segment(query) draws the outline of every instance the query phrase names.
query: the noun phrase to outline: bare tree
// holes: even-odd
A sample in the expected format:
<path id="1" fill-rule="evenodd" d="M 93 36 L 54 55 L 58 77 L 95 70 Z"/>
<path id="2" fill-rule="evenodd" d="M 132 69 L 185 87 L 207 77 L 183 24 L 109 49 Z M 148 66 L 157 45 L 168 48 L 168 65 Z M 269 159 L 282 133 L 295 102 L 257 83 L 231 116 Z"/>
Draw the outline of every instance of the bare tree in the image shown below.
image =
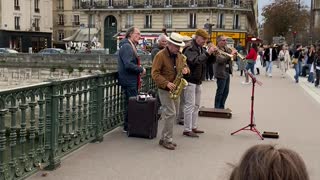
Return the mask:
<path id="1" fill-rule="evenodd" d="M 262 15 L 264 18 L 264 22 L 263 26 L 264 28 L 263 32 L 264 36 L 264 39 L 271 43 L 273 36 L 284 36 L 290 42 L 292 42 L 294 38 L 293 36 L 296 36 L 296 42 L 301 41 L 301 37 L 305 35 L 308 37 L 307 33 L 309 28 L 309 24 L 310 12 L 308 11 L 306 6 L 299 6 L 296 2 L 284 0 L 279 0 L 269 5 L 265 6 L 262 10 Z M 292 33 L 296 31 L 296 34 Z"/>

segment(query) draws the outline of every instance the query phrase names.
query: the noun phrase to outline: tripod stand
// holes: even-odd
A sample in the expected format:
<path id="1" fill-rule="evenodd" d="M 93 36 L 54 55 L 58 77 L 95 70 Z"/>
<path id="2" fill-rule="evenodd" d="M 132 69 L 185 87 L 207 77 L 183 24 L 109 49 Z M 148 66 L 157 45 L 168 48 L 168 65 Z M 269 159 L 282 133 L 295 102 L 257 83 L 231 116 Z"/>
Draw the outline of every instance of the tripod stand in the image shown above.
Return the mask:
<path id="1" fill-rule="evenodd" d="M 252 74 L 247 71 L 248 72 L 244 72 L 248 74 L 248 75 L 252 80 L 252 86 L 251 103 L 251 111 L 250 124 L 230 134 L 233 135 L 243 130 L 248 130 L 256 133 L 261 139 L 262 140 L 264 139 L 261 135 L 259 131 L 257 130 L 256 125 L 255 123 L 254 125 L 254 119 L 253 121 L 254 115 L 254 97 L 255 83 L 256 83 L 261 86 L 263 84 L 255 78 Z"/>

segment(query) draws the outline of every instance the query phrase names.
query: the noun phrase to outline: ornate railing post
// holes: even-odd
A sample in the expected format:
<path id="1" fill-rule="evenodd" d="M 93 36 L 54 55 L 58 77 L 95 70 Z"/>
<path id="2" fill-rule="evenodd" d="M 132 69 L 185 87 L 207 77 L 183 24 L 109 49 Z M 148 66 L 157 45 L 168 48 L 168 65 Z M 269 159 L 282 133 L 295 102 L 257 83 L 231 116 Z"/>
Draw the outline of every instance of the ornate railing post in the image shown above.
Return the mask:
<path id="1" fill-rule="evenodd" d="M 96 141 L 102 142 L 103 140 L 103 135 L 102 131 L 103 125 L 103 111 L 104 95 L 103 91 L 104 87 L 103 80 L 103 76 L 102 74 L 98 74 L 96 78 L 96 84 L 94 93 L 95 103 L 95 109 L 94 118 L 96 122 L 95 121 L 96 135 L 95 133 L 96 137 L 95 140 L 92 142 L 98 142 Z"/>
<path id="2" fill-rule="evenodd" d="M 58 155 L 58 129 L 59 125 L 58 116 L 59 109 L 58 111 L 59 97 L 59 88 L 60 82 L 58 81 L 53 81 L 52 84 L 50 91 L 51 96 L 51 100 L 50 107 L 46 107 L 50 109 L 46 111 L 48 112 L 50 116 L 49 117 L 47 113 L 47 122 L 48 124 L 50 122 L 49 126 L 47 123 L 47 129 L 46 130 L 50 131 L 49 138 L 50 143 L 49 160 L 49 164 L 46 168 L 46 169 L 51 170 L 55 169 L 60 166 L 61 161 Z"/>
<path id="3" fill-rule="evenodd" d="M 2 180 L 9 179 L 8 176 L 9 178 L 8 166 L 5 161 L 5 157 L 6 143 L 6 136 L 5 134 L 6 130 L 5 125 L 5 121 L 4 117 L 7 112 L 7 109 L 2 109 L 0 112 L 0 179 Z"/>

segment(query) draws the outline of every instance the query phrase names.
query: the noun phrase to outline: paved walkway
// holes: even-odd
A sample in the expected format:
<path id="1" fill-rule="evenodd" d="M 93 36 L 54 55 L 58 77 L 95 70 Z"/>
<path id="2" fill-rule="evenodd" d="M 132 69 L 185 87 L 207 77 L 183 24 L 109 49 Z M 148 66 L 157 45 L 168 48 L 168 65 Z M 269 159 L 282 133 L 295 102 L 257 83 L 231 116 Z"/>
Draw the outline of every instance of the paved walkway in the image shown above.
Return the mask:
<path id="1" fill-rule="evenodd" d="M 320 89 L 315 89 L 302 79 L 297 85 L 290 76 L 291 70 L 286 78 L 281 78 L 278 69 L 274 68 L 273 78 L 269 78 L 263 75 L 257 76 L 263 83 L 262 87 L 256 86 L 255 111 L 255 120 L 259 131 L 276 131 L 280 133 L 280 138 L 260 140 L 257 135 L 251 132 L 241 132 L 231 137 L 230 133 L 249 124 L 249 113 L 251 90 L 251 85 L 241 85 L 244 78 L 239 76 L 237 71 L 232 79 L 230 95 L 226 105 L 234 111 L 232 119 L 199 118 L 199 127 L 207 132 L 196 139 L 191 139 L 182 135 L 183 128 L 177 124 L 174 128 L 174 139 L 178 144 L 178 148 L 174 151 L 169 151 L 158 146 L 159 138 L 152 140 L 133 138 L 127 138 L 119 128 L 106 135 L 103 142 L 99 144 L 89 144 L 62 160 L 62 166 L 57 170 L 48 172 L 47 177 L 41 177 L 41 171 L 28 179 L 41 180 L 39 179 L 54 180 L 169 180 L 223 180 L 227 180 L 232 169 L 229 163 L 233 164 L 238 162 L 242 154 L 253 145 L 263 143 L 277 144 L 281 147 L 288 147 L 298 152 L 306 162 L 311 180 L 320 180 L 320 134 L 318 130 L 320 126 L 319 116 L 320 104 Z M 216 86 L 215 82 L 210 81 L 203 84 L 202 105 L 208 107 L 213 106 L 214 96 Z M 159 131 L 161 131 L 164 122 L 160 122 Z"/>

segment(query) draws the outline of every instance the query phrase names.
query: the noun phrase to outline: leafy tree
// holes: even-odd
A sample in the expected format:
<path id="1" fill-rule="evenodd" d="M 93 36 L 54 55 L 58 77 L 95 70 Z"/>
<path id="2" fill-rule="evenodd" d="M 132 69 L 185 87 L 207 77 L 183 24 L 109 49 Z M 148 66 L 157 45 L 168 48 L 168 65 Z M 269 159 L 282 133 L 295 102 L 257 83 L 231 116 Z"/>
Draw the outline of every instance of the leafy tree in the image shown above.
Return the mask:
<path id="1" fill-rule="evenodd" d="M 292 1 L 284 0 L 277 0 L 269 5 L 265 6 L 262 10 L 262 14 L 260 14 L 264 17 L 263 32 L 265 41 L 266 39 L 270 44 L 272 41 L 272 36 L 284 36 L 288 40 L 293 40 L 293 31 L 297 32 L 297 35 L 300 36 L 306 35 L 307 31 L 309 27 L 310 12 L 308 11 L 306 6 L 299 6 L 296 2 Z"/>

